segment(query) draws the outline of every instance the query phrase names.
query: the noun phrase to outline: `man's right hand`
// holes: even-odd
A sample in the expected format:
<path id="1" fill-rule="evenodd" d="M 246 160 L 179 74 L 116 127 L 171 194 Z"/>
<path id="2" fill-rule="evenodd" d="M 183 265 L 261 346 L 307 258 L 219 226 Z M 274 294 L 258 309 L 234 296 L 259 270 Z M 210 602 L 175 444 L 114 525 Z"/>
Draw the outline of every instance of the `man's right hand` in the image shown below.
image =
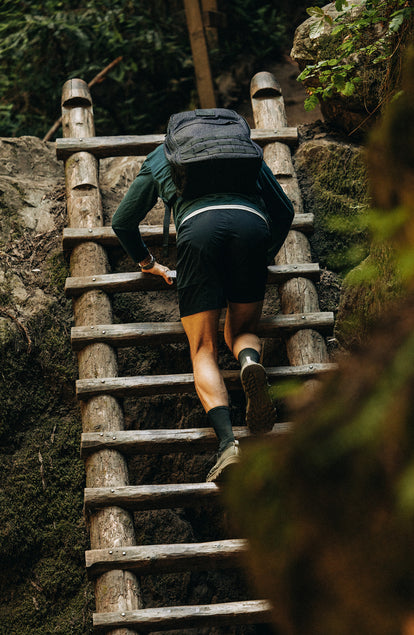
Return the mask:
<path id="1" fill-rule="evenodd" d="M 175 276 L 175 272 L 168 269 L 168 267 L 164 266 L 156 261 L 155 260 L 153 267 L 150 269 L 141 272 L 148 274 L 158 275 L 164 278 L 168 285 L 172 285 L 174 280 L 173 279 Z"/>

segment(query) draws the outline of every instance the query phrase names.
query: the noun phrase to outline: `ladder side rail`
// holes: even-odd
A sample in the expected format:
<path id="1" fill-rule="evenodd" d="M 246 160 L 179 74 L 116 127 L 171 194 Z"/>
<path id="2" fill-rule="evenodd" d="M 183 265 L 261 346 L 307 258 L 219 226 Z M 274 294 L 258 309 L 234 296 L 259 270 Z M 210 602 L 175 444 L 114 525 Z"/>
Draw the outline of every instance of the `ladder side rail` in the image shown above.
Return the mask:
<path id="1" fill-rule="evenodd" d="M 72 155 L 65 163 L 65 168 L 68 223 L 70 227 L 94 227 L 103 225 L 102 203 L 98 183 L 98 170 L 97 159 L 89 153 L 83 152 Z M 134 610 L 142 608 L 137 577 L 131 572 L 112 570 L 97 578 L 95 584 L 96 607 L 99 612 Z M 65 83 L 62 95 L 63 135 L 86 137 L 94 135 L 93 108 L 89 90 L 86 83 L 76 78 Z M 115 540 L 120 545 L 131 546 L 136 545 L 132 516 L 128 511 L 117 508 L 107 508 L 90 517 L 90 540 L 92 549 L 100 549 L 113 545 Z M 124 486 L 128 484 L 127 462 L 118 451 L 104 450 L 88 457 L 85 463 L 87 487 L 110 486 Z M 123 414 L 117 398 L 100 395 L 80 404 L 83 432 L 123 430 Z M 84 326 L 104 322 L 112 323 L 112 306 L 107 295 L 97 290 L 90 290 L 76 298 L 72 304 L 76 326 Z M 87 347 L 78 353 L 79 378 L 83 379 L 105 375 L 118 376 L 115 350 L 106 344 L 98 343 Z M 74 247 L 70 259 L 71 274 L 75 276 L 81 275 L 104 274 L 109 272 L 109 265 L 105 249 L 97 243 L 87 242 Z M 128 635 L 137 631 L 123 628 L 112 631 L 113 635 Z"/>
<path id="2" fill-rule="evenodd" d="M 283 128 L 287 122 L 282 92 L 279 85 L 271 73 L 261 72 L 254 76 L 251 83 L 251 99 L 255 124 L 258 128 Z M 311 364 L 325 364 L 329 358 L 324 338 L 316 330 L 304 329 L 293 334 L 286 339 L 286 347 L 288 358 L 292 366 Z M 275 176 L 283 172 L 283 176 L 279 180 L 280 184 L 295 206 L 295 213 L 302 213 L 303 208 L 299 186 L 288 146 L 275 142 L 267 145 L 264 150 L 264 158 Z M 297 277 L 282 283 L 279 290 L 283 313 L 314 313 L 319 311 L 319 301 L 316 287 L 312 281 L 303 277 Z M 276 258 L 277 265 L 285 265 L 300 262 L 311 262 L 311 253 L 309 241 L 302 232 L 292 229 Z M 306 382 L 306 389 L 311 392 L 318 380 L 312 379 Z"/>

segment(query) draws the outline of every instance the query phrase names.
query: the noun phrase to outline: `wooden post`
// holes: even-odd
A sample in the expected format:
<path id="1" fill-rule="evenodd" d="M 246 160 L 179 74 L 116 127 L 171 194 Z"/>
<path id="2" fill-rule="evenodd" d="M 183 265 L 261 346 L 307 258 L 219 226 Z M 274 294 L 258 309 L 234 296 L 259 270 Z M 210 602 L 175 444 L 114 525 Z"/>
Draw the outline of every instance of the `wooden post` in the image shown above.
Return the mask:
<path id="1" fill-rule="evenodd" d="M 217 0 L 201 0 L 202 13 L 202 17 L 205 31 L 207 39 L 208 46 L 210 50 L 214 50 L 218 49 L 218 36 L 217 21 L 218 11 Z"/>
<path id="2" fill-rule="evenodd" d="M 254 76 L 251 83 L 251 97 L 255 126 L 261 128 L 277 129 L 286 126 L 286 117 L 281 88 L 275 78 L 269 72 L 261 72 Z M 276 142 L 267 144 L 264 150 L 264 159 L 278 179 L 282 187 L 294 204 L 295 213 L 300 213 L 303 207 L 299 187 L 288 147 L 284 144 Z M 286 347 L 290 364 L 294 366 L 306 364 L 323 363 L 329 361 L 325 340 L 318 332 L 310 329 L 305 329 L 292 334 L 286 341 Z M 279 289 L 283 313 L 314 313 L 319 311 L 319 300 L 314 283 L 308 279 L 299 277 L 290 280 L 281 285 Z M 284 245 L 276 257 L 277 265 L 312 262 L 309 241 L 301 231 L 290 231 Z M 304 388 L 311 391 L 315 386 L 317 380 L 309 380 Z"/>
<path id="3" fill-rule="evenodd" d="M 189 34 L 196 79 L 197 89 L 201 108 L 216 108 L 216 102 L 207 48 L 199 0 L 184 0 L 184 5 Z"/>
<path id="4" fill-rule="evenodd" d="M 103 225 L 102 205 L 98 184 L 98 160 L 88 152 L 79 152 L 70 156 L 65 163 L 66 189 L 69 227 L 90 228 Z M 98 577 L 95 583 L 95 593 L 97 612 L 107 612 L 141 609 L 140 593 L 136 576 L 129 571 L 113 570 Z M 72 79 L 64 85 L 62 97 L 62 111 L 63 133 L 64 137 L 94 137 L 93 109 L 90 93 L 86 83 L 78 79 Z M 136 545 L 132 515 L 118 507 L 111 507 L 90 515 L 90 540 L 92 549 L 97 549 Z M 106 450 L 90 455 L 85 463 L 87 488 L 128 486 L 128 474 L 125 459 L 118 451 Z M 123 412 L 117 400 L 110 396 L 96 396 L 81 405 L 83 432 L 112 431 L 123 430 Z M 118 375 L 115 351 L 110 345 L 100 343 L 90 345 L 78 353 L 79 378 L 114 377 Z M 112 323 L 112 309 L 108 296 L 100 291 L 93 290 L 85 292 L 73 302 L 75 324 L 79 326 Z M 73 249 L 70 260 L 71 276 L 78 276 L 102 274 L 110 272 L 105 250 L 101 245 L 91 242 L 84 242 Z M 121 628 L 110 631 L 114 635 L 124 635 L 137 632 L 129 629 Z"/>

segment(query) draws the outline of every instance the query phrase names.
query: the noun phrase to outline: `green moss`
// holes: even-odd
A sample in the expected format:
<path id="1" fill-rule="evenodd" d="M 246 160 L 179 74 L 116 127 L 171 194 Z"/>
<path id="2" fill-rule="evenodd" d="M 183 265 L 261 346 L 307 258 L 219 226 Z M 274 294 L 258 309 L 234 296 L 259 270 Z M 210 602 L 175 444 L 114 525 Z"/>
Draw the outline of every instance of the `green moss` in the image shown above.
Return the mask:
<path id="1" fill-rule="evenodd" d="M 403 287 L 401 283 L 401 278 L 397 273 L 395 251 L 387 244 L 373 244 L 368 257 L 345 277 L 343 287 L 343 293 L 339 307 L 335 330 L 336 336 L 341 343 L 347 347 L 359 342 L 363 343 L 385 306 L 390 305 L 403 294 Z"/>
<path id="2" fill-rule="evenodd" d="M 66 279 L 70 275 L 68 265 L 62 252 L 58 251 L 48 258 L 47 263 L 47 275 L 49 284 L 54 292 L 59 291 L 59 292 L 63 291 Z"/>
<path id="3" fill-rule="evenodd" d="M 305 142 L 296 155 L 295 161 L 304 201 L 305 211 L 315 213 L 315 231 L 311 238 L 311 246 L 320 264 L 337 272 L 344 272 L 355 264 L 355 254 L 349 253 L 349 249 L 356 245 L 364 247 L 366 243 L 366 236 L 363 228 L 364 223 L 359 222 L 361 216 L 368 203 L 367 175 L 363 155 L 360 149 L 349 144 L 324 141 Z M 364 249 L 357 256 L 359 263 L 366 255 L 368 250 Z"/>
<path id="4" fill-rule="evenodd" d="M 0 305 L 3 309 L 4 308 L 10 305 L 12 300 L 11 287 L 10 283 L 9 282 L 5 277 L 2 284 L 0 288 Z"/>
<path id="5" fill-rule="evenodd" d="M 68 335 L 68 328 L 71 312 L 69 303 L 56 301 L 46 313 L 32 320 L 26 325 L 32 341 L 31 352 L 22 333 L 16 330 L 15 337 L 3 344 L 1 352 L 3 381 L 0 386 L 0 454 L 3 465 L 0 498 L 0 558 L 3 565 L 0 571 L 0 622 L 4 633 L 23 635 L 43 635 L 47 633 L 78 634 L 91 632 L 90 619 L 92 592 L 84 571 L 84 552 L 89 546 L 82 513 L 84 478 L 84 468 L 79 456 L 79 442 L 81 431 L 81 420 L 74 394 L 76 369 Z"/>

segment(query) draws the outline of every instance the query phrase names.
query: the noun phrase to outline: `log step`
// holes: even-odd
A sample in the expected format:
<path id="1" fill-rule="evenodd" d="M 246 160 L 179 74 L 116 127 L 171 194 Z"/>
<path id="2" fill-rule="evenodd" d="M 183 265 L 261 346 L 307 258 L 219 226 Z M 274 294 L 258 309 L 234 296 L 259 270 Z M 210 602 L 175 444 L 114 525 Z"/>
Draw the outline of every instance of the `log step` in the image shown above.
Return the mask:
<path id="1" fill-rule="evenodd" d="M 217 445 L 217 438 L 212 428 L 194 428 L 190 429 L 133 430 L 112 432 L 93 432 L 83 433 L 81 437 L 81 457 L 85 458 L 94 452 L 107 449 L 116 450 L 124 454 L 135 455 L 170 454 L 190 451 L 194 453 L 210 450 L 215 450 Z M 288 433 L 293 428 L 290 422 L 276 424 L 271 432 L 266 435 L 276 436 Z M 251 436 L 247 426 L 232 428 L 236 439 L 245 439 Z"/>
<path id="2" fill-rule="evenodd" d="M 186 394 L 194 392 L 194 381 L 192 372 L 187 374 L 161 375 L 87 379 L 77 380 L 76 385 L 77 397 L 83 401 L 99 394 L 109 394 L 116 397 L 147 396 L 166 394 Z M 296 378 L 303 378 L 331 371 L 335 368 L 335 364 L 327 363 L 317 363 L 300 366 L 287 366 L 266 368 L 269 380 Z M 231 390 L 241 389 L 239 371 L 223 371 L 223 375 L 227 388 Z"/>
<path id="3" fill-rule="evenodd" d="M 168 285 L 161 277 L 139 272 L 129 272 L 127 273 L 120 273 L 81 277 L 77 277 L 67 278 L 65 286 L 65 293 L 67 297 L 76 297 L 88 291 L 95 290 L 101 290 L 107 293 L 132 292 L 144 290 L 162 290 L 175 289 L 176 285 Z M 317 263 L 299 263 L 301 264 L 273 265 L 268 267 L 268 277 L 267 284 L 281 284 L 287 280 L 296 277 L 303 277 L 313 279 L 319 279 L 321 271 Z"/>
<path id="4" fill-rule="evenodd" d="M 65 228 L 63 231 L 63 239 L 62 243 L 65 250 L 71 249 L 80 243 L 86 241 L 91 241 L 96 242 L 106 247 L 119 246 L 119 242 L 118 238 L 111 227 L 105 226 L 106 227 L 82 228 Z M 163 229 L 162 225 L 146 225 L 142 224 L 140 227 L 140 232 L 144 242 L 148 245 L 161 245 L 163 240 Z M 296 214 L 293 219 L 291 229 L 308 233 L 313 232 L 314 220 L 314 214 L 309 213 L 303 214 Z M 170 225 L 169 235 L 171 242 L 175 241 L 176 235 L 176 230 L 174 225 Z"/>
<path id="5" fill-rule="evenodd" d="M 110 225 L 90 228 L 85 227 L 81 228 L 64 228 L 63 232 L 62 245 L 64 250 L 69 250 L 81 243 L 86 241 L 90 241 L 98 243 L 106 247 L 113 247 L 121 245 L 120 244 L 117 236 Z M 140 225 L 140 232 L 143 239 L 147 245 L 161 245 L 163 240 L 163 229 L 162 225 Z M 176 230 L 174 225 L 170 225 L 169 232 L 169 236 L 171 243 L 175 242 L 176 234 Z"/>
<path id="6" fill-rule="evenodd" d="M 124 347 L 142 345 L 156 345 L 187 341 L 181 322 L 146 322 L 140 323 L 99 325 L 76 327 L 71 328 L 71 339 L 73 350 L 77 351 L 90 344 L 99 342 L 108 344 L 115 347 Z M 280 314 L 273 318 L 264 318 L 260 321 L 258 331 L 259 337 L 267 338 L 276 337 L 282 331 L 293 331 L 306 328 L 318 330 L 331 329 L 334 323 L 334 314 L 330 312 L 320 312 L 316 313 L 292 314 Z M 224 331 L 224 318 L 219 324 L 220 333 Z"/>
<path id="7" fill-rule="evenodd" d="M 242 556 L 247 552 L 247 541 L 239 539 L 233 539 L 199 543 L 189 543 L 167 544 L 144 546 L 115 547 L 106 549 L 90 550 L 85 552 L 86 566 L 89 578 L 91 578 L 111 570 L 132 570 L 138 575 L 153 575 L 205 569 L 229 568 L 242 565 Z"/>
<path id="8" fill-rule="evenodd" d="M 171 509 L 199 504 L 217 498 L 221 492 L 216 483 L 181 483 L 177 484 L 145 485 L 135 486 L 84 488 L 84 501 L 86 510 L 90 511 L 115 506 L 134 511 L 138 511 L 158 509 Z"/>
<path id="9" fill-rule="evenodd" d="M 151 135 L 137 135 L 107 136 L 80 138 L 60 138 L 56 139 L 56 155 L 58 159 L 65 160 L 72 154 L 78 152 L 87 152 L 91 153 L 98 158 L 102 158 L 120 156 L 145 156 L 165 141 L 165 134 L 153 134 Z M 251 133 L 252 139 L 261 145 L 273 142 L 278 142 L 293 145 L 297 143 L 298 139 L 298 131 L 296 127 L 284 127 L 277 130 L 269 129 L 252 129 Z"/>
<path id="10" fill-rule="evenodd" d="M 147 633 L 192 628 L 208 628 L 232 625 L 271 623 L 271 604 L 265 600 L 251 600 L 207 605 L 177 606 L 145 609 L 132 611 L 100 613 L 93 614 L 93 625 L 95 633 L 102 633 L 109 630 L 134 627 L 141 633 Z"/>

